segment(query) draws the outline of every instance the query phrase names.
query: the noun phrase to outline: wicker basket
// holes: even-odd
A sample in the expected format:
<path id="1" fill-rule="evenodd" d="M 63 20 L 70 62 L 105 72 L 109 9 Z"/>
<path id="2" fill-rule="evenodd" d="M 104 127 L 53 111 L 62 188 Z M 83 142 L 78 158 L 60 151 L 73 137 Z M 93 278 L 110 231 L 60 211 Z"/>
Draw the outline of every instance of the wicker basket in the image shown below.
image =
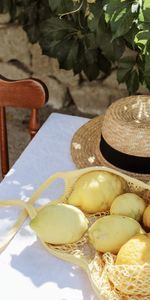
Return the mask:
<path id="1" fill-rule="evenodd" d="M 62 259 L 78 265 L 86 271 L 93 288 L 100 299 L 115 300 L 136 300 L 141 299 L 146 300 L 150 300 L 150 264 L 138 265 L 115 265 L 115 255 L 108 253 L 101 254 L 97 252 L 89 242 L 87 233 L 85 233 L 83 237 L 76 243 L 63 245 L 54 245 L 46 243 L 41 240 L 41 242 L 46 249 L 52 254 Z M 13 205 L 18 205 L 24 207 L 24 209 L 16 223 L 0 245 L 0 251 L 3 251 L 7 245 L 19 229 L 28 215 L 32 218 L 34 218 L 37 212 L 33 205 L 40 196 L 48 187 L 53 181 L 59 178 L 63 178 L 65 185 L 64 194 L 58 199 L 50 203 L 62 202 L 66 203 L 67 199 L 71 192 L 75 181 L 83 174 L 97 170 L 104 170 L 120 176 L 126 180 L 130 192 L 133 192 L 141 196 L 146 202 L 150 202 L 150 185 L 109 168 L 105 167 L 91 167 L 88 168 L 67 172 L 56 173 L 45 181 L 33 195 L 27 203 L 20 200 L 0 201 L 0 206 Z M 85 214 L 89 221 L 89 227 L 98 218 L 110 213 L 108 212 L 100 212 L 95 214 Z"/>

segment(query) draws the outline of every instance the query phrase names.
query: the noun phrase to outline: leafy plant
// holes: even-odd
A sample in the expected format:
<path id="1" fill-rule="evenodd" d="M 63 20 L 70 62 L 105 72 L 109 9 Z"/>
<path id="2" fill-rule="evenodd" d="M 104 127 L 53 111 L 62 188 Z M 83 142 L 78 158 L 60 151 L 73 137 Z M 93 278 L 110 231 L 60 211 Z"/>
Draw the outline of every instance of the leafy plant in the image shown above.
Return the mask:
<path id="1" fill-rule="evenodd" d="M 130 94 L 137 92 L 140 83 L 150 89 L 150 0 L 52 0 L 0 0 L 0 12 L 3 13 L 9 12 L 11 16 L 11 22 L 18 22 L 27 33 L 29 38 L 32 43 L 39 42 L 42 49 L 43 53 L 51 57 L 55 57 L 59 60 L 60 68 L 68 69 L 73 69 L 75 74 L 84 72 L 89 80 L 93 80 L 105 74 L 106 76 L 110 73 L 112 65 L 117 65 L 118 69 L 117 78 L 119 83 L 125 82 Z M 130 50 L 128 55 L 127 52 L 128 48 Z"/>

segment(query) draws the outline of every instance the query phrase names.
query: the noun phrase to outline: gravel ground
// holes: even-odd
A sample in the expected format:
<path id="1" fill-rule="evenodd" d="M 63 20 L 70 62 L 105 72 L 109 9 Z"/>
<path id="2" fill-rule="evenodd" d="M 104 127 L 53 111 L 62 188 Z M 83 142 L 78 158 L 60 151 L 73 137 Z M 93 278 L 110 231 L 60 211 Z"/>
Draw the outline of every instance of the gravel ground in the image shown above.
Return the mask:
<path id="1" fill-rule="evenodd" d="M 10 168 L 18 158 L 29 142 L 30 141 L 30 137 L 28 131 L 28 124 L 30 116 L 30 110 L 26 109 L 22 109 L 8 108 L 7 111 L 7 124 L 8 136 L 9 152 Z M 94 116 L 92 115 L 86 114 L 79 112 L 75 106 L 76 105 L 71 105 L 68 107 L 66 107 L 60 110 L 55 110 L 49 106 L 46 106 L 39 111 L 39 117 L 41 126 L 46 120 L 52 112 L 57 112 L 65 114 L 80 116 L 88 117 L 90 118 Z M 0 172 L 0 180 L 2 179 L 1 174 Z"/>

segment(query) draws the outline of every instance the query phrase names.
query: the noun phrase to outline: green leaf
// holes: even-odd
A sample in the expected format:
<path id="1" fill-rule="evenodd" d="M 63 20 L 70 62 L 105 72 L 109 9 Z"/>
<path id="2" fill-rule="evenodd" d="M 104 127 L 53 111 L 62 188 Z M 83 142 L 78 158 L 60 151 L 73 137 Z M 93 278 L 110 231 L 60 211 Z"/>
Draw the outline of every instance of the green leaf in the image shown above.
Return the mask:
<path id="1" fill-rule="evenodd" d="M 117 73 L 117 79 L 119 83 L 121 83 L 125 82 L 127 78 L 129 73 L 131 72 L 129 71 L 131 70 L 118 68 Z"/>
<path id="2" fill-rule="evenodd" d="M 64 62 L 61 63 L 61 66 L 67 70 L 74 69 L 75 69 L 75 67 L 78 63 L 78 42 L 74 40 L 72 40 L 68 43 L 70 44 L 69 47 L 66 58 L 65 58 Z"/>
<path id="3" fill-rule="evenodd" d="M 139 18 L 139 21 L 143 22 L 147 22 L 150 23 L 150 1 L 148 0 L 144 0 L 143 2 L 143 6 L 140 10 L 139 16 L 138 20 Z"/>
<path id="4" fill-rule="evenodd" d="M 130 29 L 127 34 L 124 35 L 124 38 L 127 44 L 127 46 L 133 49 L 135 49 L 135 43 L 134 39 L 136 35 L 139 31 L 136 24 L 134 22 L 132 26 Z"/>
<path id="5" fill-rule="evenodd" d="M 141 31 L 136 34 L 134 41 L 135 43 L 141 51 L 143 53 L 145 53 L 146 49 L 146 46 L 149 39 L 150 41 L 150 31 L 148 30 L 143 30 L 145 31 Z"/>
<path id="6" fill-rule="evenodd" d="M 87 50 L 84 55 L 85 55 L 83 69 L 84 72 L 90 81 L 94 79 L 96 79 L 100 72 L 97 59 L 97 51 L 95 50 Z"/>
<path id="7" fill-rule="evenodd" d="M 90 14 L 87 19 L 89 29 L 91 30 L 89 31 L 96 31 L 98 24 L 100 19 L 104 17 L 103 10 L 102 2 L 100 1 L 96 1 L 96 2 L 89 5 L 89 8 Z"/>
<path id="8" fill-rule="evenodd" d="M 76 66 L 78 62 L 78 44 L 77 42 L 73 40 L 69 40 L 68 42 L 64 41 L 58 42 L 54 44 L 54 43 L 51 44 L 51 48 L 49 48 L 49 52 L 50 56 L 57 57 L 59 61 L 60 67 L 61 68 L 69 70 L 71 69 L 75 71 L 76 74 Z"/>
<path id="9" fill-rule="evenodd" d="M 112 31 L 113 33 L 113 39 L 117 37 L 123 36 L 124 35 L 129 31 L 132 26 L 134 21 L 137 14 L 138 13 L 133 13 L 131 10 L 131 5 L 129 5 L 125 7 L 125 6 L 122 7 L 116 11 L 114 13 L 112 17 L 110 22 Z"/>
<path id="10" fill-rule="evenodd" d="M 144 71 L 144 75 L 145 77 L 149 77 L 150 75 L 150 39 L 147 43 L 146 48 L 145 63 Z"/>
<path id="11" fill-rule="evenodd" d="M 112 17 L 112 16 L 114 13 L 114 12 L 123 7 L 127 4 L 122 2 L 124 1 L 116 0 L 106 0 L 108 1 L 104 1 L 104 6 L 105 4 L 104 8 L 106 9 L 104 9 L 109 16 Z"/>
<path id="12" fill-rule="evenodd" d="M 43 53 L 52 57 L 54 57 L 58 58 L 60 64 L 60 68 L 68 69 L 72 69 L 76 71 L 76 66 L 78 63 L 77 59 L 78 55 L 78 39 L 77 32 L 76 28 L 73 28 L 71 24 L 65 20 L 60 19 L 56 18 L 53 17 L 41 23 L 40 30 L 40 37 L 39 41 L 41 46 L 43 50 Z"/>
<path id="13" fill-rule="evenodd" d="M 131 73 L 130 72 L 126 81 L 127 89 L 128 87 L 129 94 L 133 94 L 138 90 L 139 86 L 139 78 L 138 74 L 136 70 L 133 70 Z"/>
<path id="14" fill-rule="evenodd" d="M 100 52 L 99 53 L 98 60 L 98 64 L 100 69 L 103 73 L 108 74 L 106 75 L 110 74 L 111 68 L 111 64 L 109 60 Z"/>
<path id="15" fill-rule="evenodd" d="M 53 17 L 44 21 L 40 24 L 40 30 L 41 38 L 42 38 L 48 41 L 55 40 L 60 40 L 64 38 L 68 33 L 70 36 L 76 32 L 77 32 L 77 29 L 72 27 L 72 26 L 69 21 L 68 23 L 66 20 Z"/>
<path id="16" fill-rule="evenodd" d="M 100 71 L 97 65 L 96 66 L 96 62 L 95 64 L 86 63 L 84 66 L 83 70 L 85 74 L 89 80 L 90 81 L 91 81 L 97 78 L 100 72 Z"/>
<path id="17" fill-rule="evenodd" d="M 146 86 L 150 91 L 150 76 L 146 76 L 148 77 L 145 77 L 145 82 Z"/>
<path id="18" fill-rule="evenodd" d="M 121 83 L 127 80 L 128 76 L 133 68 L 136 62 L 134 57 L 127 57 L 129 56 L 125 57 L 121 59 L 120 58 L 117 74 L 117 79 L 119 83 Z"/>
<path id="19" fill-rule="evenodd" d="M 115 61 L 119 59 L 122 55 L 125 49 L 125 44 L 123 39 L 116 39 L 112 41 L 112 34 L 108 26 L 101 26 L 101 24 L 100 22 L 96 32 L 96 36 L 97 44 L 100 48 L 105 56 L 109 59 L 113 61 Z"/>
<path id="20" fill-rule="evenodd" d="M 86 47 L 89 49 L 95 49 L 97 46 L 96 40 L 96 36 L 95 33 L 91 32 L 86 34 L 85 35 L 84 39 Z"/>
<path id="21" fill-rule="evenodd" d="M 139 79 L 142 84 L 144 83 L 144 63 L 143 56 L 138 55 L 137 59 L 137 63 L 139 75 Z"/>

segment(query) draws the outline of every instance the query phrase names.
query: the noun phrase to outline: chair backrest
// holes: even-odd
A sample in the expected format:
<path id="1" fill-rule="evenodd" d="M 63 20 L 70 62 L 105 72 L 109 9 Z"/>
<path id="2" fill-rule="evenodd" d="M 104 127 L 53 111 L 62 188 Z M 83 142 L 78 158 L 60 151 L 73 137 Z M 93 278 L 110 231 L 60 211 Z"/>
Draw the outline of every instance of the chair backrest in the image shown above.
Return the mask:
<path id="1" fill-rule="evenodd" d="M 48 90 L 45 84 L 41 81 L 37 79 L 11 80 L 7 79 L 0 75 L 0 142 L 1 162 L 1 166 L 2 176 L 4 177 L 7 173 L 9 169 L 8 141 L 7 136 L 6 118 L 6 114 L 5 107 L 27 108 L 31 108 L 31 115 L 29 123 L 29 130 L 31 138 L 36 134 L 40 126 L 38 119 L 38 109 L 44 105 L 48 99 Z"/>

